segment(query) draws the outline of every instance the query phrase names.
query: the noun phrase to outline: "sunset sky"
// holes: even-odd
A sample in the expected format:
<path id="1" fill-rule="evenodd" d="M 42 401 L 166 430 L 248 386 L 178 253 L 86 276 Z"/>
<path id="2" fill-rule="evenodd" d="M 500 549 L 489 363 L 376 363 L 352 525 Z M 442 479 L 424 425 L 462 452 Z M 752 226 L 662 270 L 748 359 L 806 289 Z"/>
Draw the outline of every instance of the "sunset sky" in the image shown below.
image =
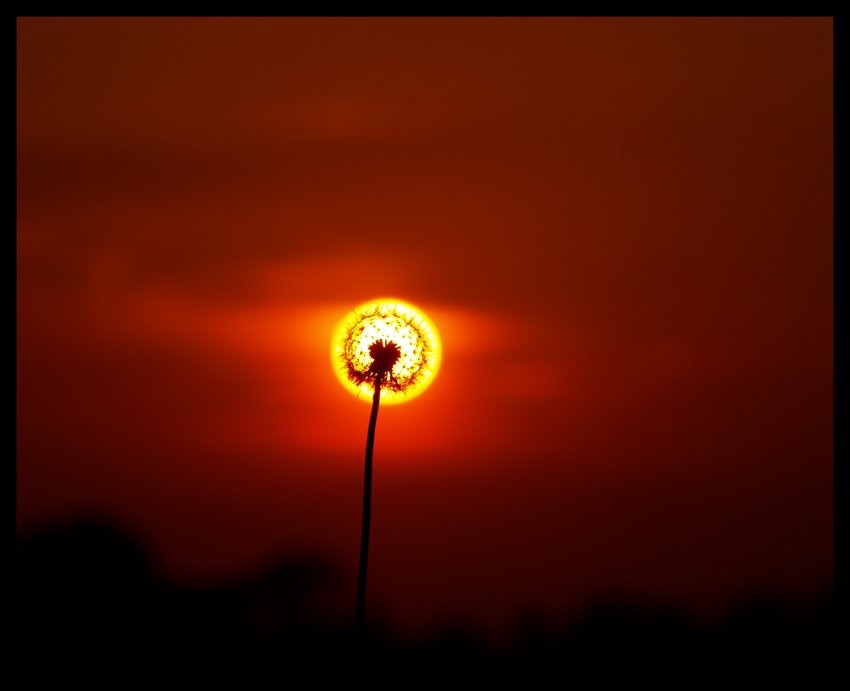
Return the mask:
<path id="1" fill-rule="evenodd" d="M 330 358 L 332 332 L 346 312 L 373 297 L 394 296 L 419 305 L 435 321 L 444 346 L 441 370 L 430 389 L 408 404 L 382 408 L 376 435 L 369 610 L 398 630 L 422 631 L 451 620 L 494 631 L 528 612 L 558 618 L 604 598 L 670 603 L 705 615 L 757 594 L 804 600 L 829 588 L 832 576 L 832 245 L 833 213 L 832 21 L 821 19 L 22 19 L 17 25 L 17 533 L 87 515 L 106 516 L 139 536 L 162 571 L 183 584 L 208 584 L 243 578 L 285 553 L 314 553 L 339 564 L 353 611 L 368 400 L 356 400 L 339 385 Z"/>

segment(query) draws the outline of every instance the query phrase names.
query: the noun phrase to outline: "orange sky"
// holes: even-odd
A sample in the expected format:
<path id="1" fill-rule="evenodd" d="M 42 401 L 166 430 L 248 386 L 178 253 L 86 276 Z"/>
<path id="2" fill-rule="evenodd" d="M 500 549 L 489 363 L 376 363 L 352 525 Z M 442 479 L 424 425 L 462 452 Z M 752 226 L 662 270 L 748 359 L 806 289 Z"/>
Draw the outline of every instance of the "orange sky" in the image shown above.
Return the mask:
<path id="1" fill-rule="evenodd" d="M 237 577 L 289 550 L 313 550 L 349 569 L 353 599 L 367 406 L 350 398 L 336 380 L 329 361 L 330 333 L 346 311 L 375 296 L 394 295 L 422 306 L 439 327 L 445 351 L 440 376 L 420 399 L 380 411 L 376 451 L 369 605 L 396 626 L 415 630 L 451 618 L 498 627 L 526 610 L 558 614 L 608 594 L 667 601 L 705 611 L 757 592 L 807 597 L 830 585 L 832 562 L 832 25 L 829 19 L 17 19 L 17 510 L 19 531 L 93 511 L 131 525 L 167 572 L 189 582 Z"/>

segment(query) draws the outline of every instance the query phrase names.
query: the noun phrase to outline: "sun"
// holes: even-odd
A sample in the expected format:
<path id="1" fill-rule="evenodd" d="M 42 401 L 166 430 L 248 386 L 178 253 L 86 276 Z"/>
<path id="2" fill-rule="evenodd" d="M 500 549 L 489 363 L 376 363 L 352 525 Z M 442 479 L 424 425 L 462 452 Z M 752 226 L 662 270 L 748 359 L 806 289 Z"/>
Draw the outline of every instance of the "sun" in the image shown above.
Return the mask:
<path id="1" fill-rule="evenodd" d="M 381 403 L 390 405 L 409 401 L 421 394 L 433 381 L 439 368 L 441 357 L 441 342 L 435 326 L 422 310 L 404 301 L 389 298 L 376 300 L 360 305 L 339 322 L 334 333 L 332 343 L 332 357 L 334 370 L 341 384 L 364 402 L 371 402 L 377 377 L 381 378 Z"/>

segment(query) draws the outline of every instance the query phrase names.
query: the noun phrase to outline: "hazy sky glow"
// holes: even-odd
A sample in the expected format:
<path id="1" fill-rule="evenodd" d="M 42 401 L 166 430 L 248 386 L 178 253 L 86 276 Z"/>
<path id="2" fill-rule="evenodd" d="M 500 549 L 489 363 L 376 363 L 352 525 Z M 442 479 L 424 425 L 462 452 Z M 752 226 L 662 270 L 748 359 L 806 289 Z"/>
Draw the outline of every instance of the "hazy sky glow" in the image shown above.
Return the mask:
<path id="1" fill-rule="evenodd" d="M 440 375 L 416 401 L 382 409 L 377 432 L 369 596 L 375 615 L 412 632 L 453 618 L 496 629 L 526 611 L 559 617 L 600 597 L 650 599 L 710 612 L 757 592 L 809 598 L 830 586 L 832 564 L 832 23 L 827 19 L 21 19 L 17 22 L 17 511 L 19 532 L 84 513 L 107 514 L 136 530 L 166 572 L 186 582 L 219 581 L 255 571 L 281 552 L 303 550 L 327 556 L 347 571 L 353 602 L 367 408 L 340 387 L 328 358 L 334 327 L 348 311 L 370 299 L 392 294 L 422 307 L 438 327 L 444 348 Z"/>

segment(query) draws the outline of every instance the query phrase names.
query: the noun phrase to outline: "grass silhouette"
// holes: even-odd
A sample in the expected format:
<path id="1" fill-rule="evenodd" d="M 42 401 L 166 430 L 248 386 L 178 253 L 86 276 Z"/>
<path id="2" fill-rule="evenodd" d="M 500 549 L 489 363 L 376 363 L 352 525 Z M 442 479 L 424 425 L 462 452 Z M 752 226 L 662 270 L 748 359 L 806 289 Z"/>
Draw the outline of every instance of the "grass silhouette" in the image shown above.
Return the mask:
<path id="1" fill-rule="evenodd" d="M 327 613 L 322 604 L 344 586 L 345 574 L 333 563 L 311 554 L 281 554 L 269 567 L 238 580 L 213 586 L 187 586 L 164 576 L 133 533 L 104 519 L 60 524 L 18 538 L 13 582 L 12 675 L 35 685 L 65 686 L 79 679 L 88 688 L 115 688 L 142 681 L 153 686 L 167 679 L 187 682 L 190 687 L 226 679 L 238 688 L 267 688 L 269 683 L 301 686 L 306 678 L 318 682 L 330 675 L 349 682 L 352 674 L 374 682 L 386 677 L 392 688 L 412 677 L 452 688 L 467 680 L 471 686 L 510 680 L 523 688 L 575 685 L 591 679 L 595 684 L 664 680 L 678 689 L 726 684 L 732 679 L 752 682 L 758 688 L 779 681 L 794 688 L 831 688 L 845 654 L 846 618 L 839 618 L 831 591 L 803 601 L 773 596 L 746 600 L 716 620 L 702 621 L 682 610 L 657 605 L 612 601 L 588 602 L 585 612 L 566 617 L 516 619 L 509 639 L 496 648 L 459 623 L 447 623 L 416 639 L 398 636 L 378 619 L 370 629 L 368 655 L 352 640 L 349 615 Z"/>

